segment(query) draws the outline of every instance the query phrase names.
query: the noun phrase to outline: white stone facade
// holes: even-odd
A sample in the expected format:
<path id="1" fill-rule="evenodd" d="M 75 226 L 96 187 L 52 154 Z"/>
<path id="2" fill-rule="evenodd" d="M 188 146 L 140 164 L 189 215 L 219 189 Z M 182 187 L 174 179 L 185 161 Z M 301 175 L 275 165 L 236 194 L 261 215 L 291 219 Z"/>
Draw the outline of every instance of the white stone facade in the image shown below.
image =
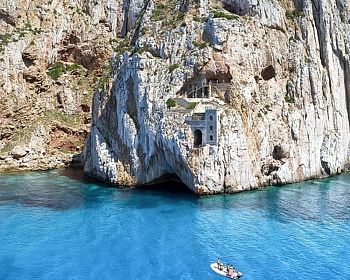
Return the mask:
<path id="1" fill-rule="evenodd" d="M 205 109 L 205 113 L 195 113 L 191 116 L 185 119 L 188 125 L 189 125 L 194 136 L 194 147 L 198 147 L 206 145 L 217 145 L 218 141 L 219 127 L 219 115 L 217 109 Z M 200 131 L 200 142 L 196 137 Z"/>

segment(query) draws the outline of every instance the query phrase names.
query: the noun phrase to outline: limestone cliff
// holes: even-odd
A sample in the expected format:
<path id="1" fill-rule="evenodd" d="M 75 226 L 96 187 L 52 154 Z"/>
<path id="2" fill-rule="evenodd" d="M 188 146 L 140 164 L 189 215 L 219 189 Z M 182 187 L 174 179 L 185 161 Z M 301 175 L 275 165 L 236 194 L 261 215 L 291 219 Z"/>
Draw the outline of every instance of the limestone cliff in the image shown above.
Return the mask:
<path id="1" fill-rule="evenodd" d="M 0 0 L 0 170 L 27 169 L 48 169 L 68 164 L 72 161 L 72 156 L 81 152 L 91 122 L 91 102 L 94 88 L 103 78 L 105 64 L 110 57 L 121 33 L 123 9 L 122 3 L 109 0 L 96 1 L 66 0 L 50 0 L 46 1 L 32 0 Z"/>
<path id="2" fill-rule="evenodd" d="M 133 186 L 153 182 L 169 174 L 175 175 L 196 193 L 205 194 L 249 190 L 272 184 L 287 183 L 326 176 L 340 172 L 346 168 L 349 160 L 349 122 L 350 72 L 349 52 L 350 44 L 350 10 L 348 0 L 233 0 L 211 1 L 204 0 L 162 1 L 139 0 L 123 2 L 126 10 L 122 26 L 123 40 L 113 58 L 110 78 L 105 88 L 94 94 L 91 132 L 85 146 L 85 173 L 115 184 Z M 216 136 L 210 135 L 212 126 L 205 127 L 207 108 L 215 109 L 218 114 Z"/>
<path id="3" fill-rule="evenodd" d="M 272 184 L 293 182 L 335 174 L 347 168 L 349 157 L 350 64 L 349 59 L 350 30 L 349 3 L 345 0 L 169 0 L 80 0 L 48 1 L 0 0 L 0 170 L 15 169 L 47 169 L 69 164 L 73 155 L 80 153 L 88 130 L 91 130 L 84 149 L 85 173 L 115 184 L 133 186 L 152 182 L 169 175 L 175 175 L 195 192 L 200 194 L 242 191 Z M 92 118 L 90 118 L 90 103 L 93 98 Z"/>

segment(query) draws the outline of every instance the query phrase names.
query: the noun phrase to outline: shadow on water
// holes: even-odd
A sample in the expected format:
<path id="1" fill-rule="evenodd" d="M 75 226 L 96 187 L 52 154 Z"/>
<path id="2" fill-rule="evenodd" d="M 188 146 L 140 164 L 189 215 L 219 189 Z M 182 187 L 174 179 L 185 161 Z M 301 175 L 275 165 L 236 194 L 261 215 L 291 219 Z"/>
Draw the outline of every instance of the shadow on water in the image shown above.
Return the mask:
<path id="1" fill-rule="evenodd" d="M 20 186 L 14 190 L 6 190 L 1 192 L 0 197 L 0 205 L 6 203 L 19 203 L 25 206 L 30 207 L 44 207 L 53 209 L 58 210 L 66 210 L 79 207 L 83 202 L 84 200 L 82 196 L 79 192 L 70 190 L 66 190 L 58 186 L 52 186 L 43 188 L 32 184 L 25 184 Z"/>
<path id="2" fill-rule="evenodd" d="M 134 188 L 117 186 L 110 184 L 102 182 L 94 178 L 85 176 L 81 177 L 83 181 L 93 183 L 99 186 L 110 188 L 115 188 L 124 191 L 130 191 L 134 193 L 148 193 L 161 194 L 166 196 L 174 194 L 188 196 L 193 198 L 197 197 L 189 188 L 176 177 L 172 176 L 168 177 L 167 175 L 160 179 L 158 183 L 147 184 L 138 186 Z M 75 175 L 74 172 L 69 171 L 62 174 L 68 176 L 73 179 Z"/>
<path id="3" fill-rule="evenodd" d="M 164 182 L 156 184 L 148 185 L 143 185 L 136 188 L 139 192 L 145 192 L 149 191 L 167 194 L 176 194 L 189 195 L 192 197 L 197 197 L 186 185 L 181 182 L 177 180 L 169 180 Z"/>
<path id="4" fill-rule="evenodd" d="M 78 181 L 69 179 L 63 180 L 60 171 L 44 171 L 42 172 L 35 172 L 13 173 L 2 175 L 0 182 L 0 204 L 18 203 L 27 207 L 43 207 L 58 210 L 66 210 L 79 207 L 84 203 L 84 193 Z"/>
<path id="5" fill-rule="evenodd" d="M 63 176 L 79 182 L 84 183 L 88 182 L 87 178 L 85 177 L 82 169 L 78 168 L 66 168 L 62 169 L 58 169 L 57 172 L 60 176 Z"/>
<path id="6" fill-rule="evenodd" d="M 183 184 L 174 181 L 153 185 L 145 186 L 134 188 L 119 188 L 113 185 L 102 182 L 84 175 L 81 169 L 68 168 L 64 169 L 50 171 L 14 173 L 5 174 L 0 177 L 0 204 L 17 203 L 27 207 L 42 207 L 49 208 L 53 210 L 67 210 L 82 207 L 89 207 L 94 205 L 94 203 L 100 203 L 109 199 L 127 208 L 153 208 L 158 206 L 162 199 L 175 200 L 195 200 L 197 197 Z M 145 199 L 135 199 L 141 196 Z M 151 199 L 156 197 L 158 199 Z"/>
<path id="7" fill-rule="evenodd" d="M 159 179 L 157 183 L 142 185 L 133 188 L 127 187 L 120 187 L 102 182 L 90 177 L 84 177 L 85 182 L 91 183 L 103 190 L 104 189 L 113 190 L 109 198 L 112 199 L 122 207 L 128 209 L 149 209 L 158 207 L 166 204 L 171 205 L 175 208 L 180 202 L 190 204 L 196 205 L 199 197 L 195 194 L 184 184 L 176 177 L 172 175 L 167 175 Z M 70 173 L 66 173 L 67 176 Z"/>
<path id="8" fill-rule="evenodd" d="M 118 188 L 85 177 L 80 169 L 65 169 L 65 170 L 8 174 L 0 176 L 0 204 L 18 203 L 28 207 L 44 207 L 56 210 L 67 210 L 82 207 L 90 207 L 108 201 L 126 209 L 139 209 L 154 208 L 166 204 L 170 207 L 176 208 L 179 203 L 187 204 L 203 211 L 210 211 L 218 209 L 232 209 L 236 211 L 260 211 L 269 218 L 284 222 L 296 219 L 309 220 L 320 222 L 331 219 L 342 220 L 350 220 L 350 173 L 322 180 L 312 181 L 280 187 L 272 187 L 259 191 L 248 192 L 231 195 L 220 195 L 204 197 L 199 197 L 194 194 L 183 184 L 177 181 L 168 181 L 163 183 L 133 188 Z"/>

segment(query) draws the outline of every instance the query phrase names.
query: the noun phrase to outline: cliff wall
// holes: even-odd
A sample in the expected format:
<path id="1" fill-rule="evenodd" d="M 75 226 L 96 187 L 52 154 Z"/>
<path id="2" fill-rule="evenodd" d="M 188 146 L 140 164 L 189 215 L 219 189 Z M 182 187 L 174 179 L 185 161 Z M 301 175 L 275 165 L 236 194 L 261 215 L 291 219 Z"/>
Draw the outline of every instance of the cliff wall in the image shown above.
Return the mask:
<path id="1" fill-rule="evenodd" d="M 124 21 L 124 39 L 118 52 L 114 54 L 111 75 L 105 89 L 94 93 L 93 112 L 91 131 L 84 150 L 85 172 L 90 175 L 115 184 L 134 186 L 153 182 L 169 174 L 175 175 L 197 194 L 207 194 L 248 190 L 274 184 L 283 184 L 332 175 L 347 169 L 349 158 L 349 130 L 350 64 L 349 60 L 350 30 L 349 3 L 345 0 L 307 0 L 301 1 L 253 0 L 237 1 L 233 0 L 213 1 L 140 1 L 133 4 L 129 3 L 128 13 L 134 20 L 131 24 Z M 196 145 L 195 133 L 186 120 L 206 107 L 216 108 L 219 113 L 219 132 L 217 145 Z M 211 87 L 212 98 L 192 99 L 184 95 L 200 81 L 214 83 L 221 80 L 226 83 Z M 177 104 L 169 110 L 166 103 L 174 98 Z"/>
<path id="2" fill-rule="evenodd" d="M 91 102 L 94 89 L 103 76 L 105 65 L 113 52 L 113 47 L 116 43 L 121 31 L 123 10 L 122 3 L 106 0 L 101 1 L 63 0 L 38 1 L 34 0 L 0 0 L 0 170 L 44 169 L 62 166 L 70 164 L 73 156 L 80 153 L 90 126 L 91 116 Z"/>
<path id="3" fill-rule="evenodd" d="M 133 186 L 158 181 L 169 176 L 176 176 L 196 193 L 205 194 L 242 191 L 274 184 L 295 182 L 332 175 L 347 169 L 349 158 L 350 30 L 349 3 L 345 0 L 225 0 L 219 1 L 195 0 L 103 0 L 36 1 L 8 0 L 0 2 L 0 170 L 53 168 L 70 164 L 73 156 L 82 152 L 85 139 L 84 156 L 84 169 L 86 174 L 117 185 Z M 209 145 L 210 126 L 194 119 L 205 116 L 206 108 L 217 109 L 217 138 Z"/>

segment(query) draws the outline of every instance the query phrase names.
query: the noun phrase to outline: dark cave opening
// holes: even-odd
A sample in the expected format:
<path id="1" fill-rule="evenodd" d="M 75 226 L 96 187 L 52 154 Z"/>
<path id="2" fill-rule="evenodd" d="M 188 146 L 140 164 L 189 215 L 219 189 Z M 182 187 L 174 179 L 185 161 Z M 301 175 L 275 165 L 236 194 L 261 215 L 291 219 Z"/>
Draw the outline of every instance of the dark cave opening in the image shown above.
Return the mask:
<path id="1" fill-rule="evenodd" d="M 188 194 L 194 195 L 194 192 L 184 184 L 176 174 L 165 174 L 153 181 L 143 185 L 139 185 L 134 188 L 127 187 L 123 186 L 117 186 L 113 184 L 107 182 L 103 182 L 103 181 L 83 173 L 82 171 L 76 168 L 69 168 L 65 169 L 59 170 L 59 174 L 79 181 L 83 183 L 93 183 L 106 188 L 114 188 L 118 187 L 118 188 L 134 190 L 139 191 L 151 191 L 167 193 Z"/>
<path id="2" fill-rule="evenodd" d="M 181 193 L 194 194 L 180 179 L 176 174 L 164 174 L 159 178 L 149 183 L 143 185 L 137 186 L 137 189 L 144 190 L 156 191 L 170 193 Z"/>

